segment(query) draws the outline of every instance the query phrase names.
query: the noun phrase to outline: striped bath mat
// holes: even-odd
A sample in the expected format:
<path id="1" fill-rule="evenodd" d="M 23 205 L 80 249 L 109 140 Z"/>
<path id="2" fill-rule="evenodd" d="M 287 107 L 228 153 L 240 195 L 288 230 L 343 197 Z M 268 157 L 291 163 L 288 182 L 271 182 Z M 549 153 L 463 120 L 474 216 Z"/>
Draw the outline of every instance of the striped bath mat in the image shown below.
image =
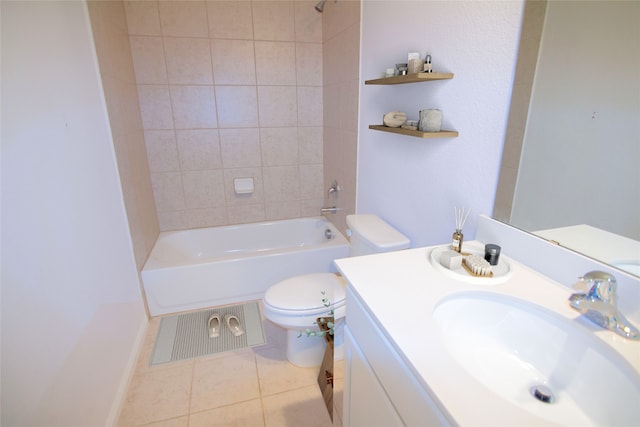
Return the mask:
<path id="1" fill-rule="evenodd" d="M 161 321 L 150 363 L 152 366 L 165 363 L 250 347 L 266 344 L 265 333 L 257 301 L 242 304 L 222 307 L 164 317 Z M 237 337 L 233 335 L 224 322 L 224 317 L 228 314 L 233 314 L 238 318 L 245 331 L 243 335 Z M 210 338 L 208 334 L 208 317 L 214 313 L 219 313 L 221 320 L 220 335 L 216 338 Z"/>

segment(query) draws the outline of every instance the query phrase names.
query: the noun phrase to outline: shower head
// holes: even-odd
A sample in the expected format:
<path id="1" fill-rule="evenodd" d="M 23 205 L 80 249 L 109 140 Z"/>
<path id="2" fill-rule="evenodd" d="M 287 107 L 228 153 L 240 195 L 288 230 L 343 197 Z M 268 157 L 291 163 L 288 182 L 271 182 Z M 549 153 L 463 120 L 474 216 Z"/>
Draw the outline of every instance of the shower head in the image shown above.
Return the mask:
<path id="1" fill-rule="evenodd" d="M 321 13 L 323 12 L 324 7 L 326 0 L 320 0 L 315 6 L 315 10 Z"/>

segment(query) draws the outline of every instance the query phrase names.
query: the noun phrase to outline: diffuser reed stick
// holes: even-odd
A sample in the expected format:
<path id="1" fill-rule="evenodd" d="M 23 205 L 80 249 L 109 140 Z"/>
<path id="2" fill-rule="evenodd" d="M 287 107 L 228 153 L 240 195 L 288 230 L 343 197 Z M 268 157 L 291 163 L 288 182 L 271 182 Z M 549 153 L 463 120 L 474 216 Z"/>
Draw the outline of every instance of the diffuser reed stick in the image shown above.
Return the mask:
<path id="1" fill-rule="evenodd" d="M 465 207 L 461 208 L 454 207 L 455 223 L 455 230 L 452 236 L 452 241 L 451 248 L 457 252 L 461 252 L 462 248 L 463 236 L 462 230 L 470 212 L 470 208 L 468 211 Z"/>

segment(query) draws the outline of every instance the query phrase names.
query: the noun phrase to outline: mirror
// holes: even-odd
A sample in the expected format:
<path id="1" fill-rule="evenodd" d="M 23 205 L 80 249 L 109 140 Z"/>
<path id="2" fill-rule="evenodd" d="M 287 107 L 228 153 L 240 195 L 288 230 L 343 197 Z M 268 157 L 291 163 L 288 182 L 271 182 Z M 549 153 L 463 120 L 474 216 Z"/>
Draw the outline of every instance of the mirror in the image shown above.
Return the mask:
<path id="1" fill-rule="evenodd" d="M 640 276 L 640 108 L 640 47 L 640 3 L 619 1 L 528 1 L 525 7 L 512 101 L 494 210 L 494 218 L 631 273 Z"/>

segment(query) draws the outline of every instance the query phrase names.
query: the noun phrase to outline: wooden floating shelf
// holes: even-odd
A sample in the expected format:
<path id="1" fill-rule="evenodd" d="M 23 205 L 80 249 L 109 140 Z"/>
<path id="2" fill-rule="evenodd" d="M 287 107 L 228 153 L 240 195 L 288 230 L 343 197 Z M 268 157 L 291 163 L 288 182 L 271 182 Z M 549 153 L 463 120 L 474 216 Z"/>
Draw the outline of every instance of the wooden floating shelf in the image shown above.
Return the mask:
<path id="1" fill-rule="evenodd" d="M 412 130 L 400 128 L 394 128 L 382 125 L 369 125 L 369 129 L 410 136 L 422 138 L 452 138 L 458 136 L 458 131 L 453 131 L 443 130 L 439 132 L 425 132 L 417 130 Z"/>
<path id="2" fill-rule="evenodd" d="M 454 75 L 453 73 L 426 73 L 421 73 L 409 74 L 405 75 L 374 79 L 365 81 L 365 85 L 390 85 L 412 83 L 429 81 L 453 79 Z"/>

